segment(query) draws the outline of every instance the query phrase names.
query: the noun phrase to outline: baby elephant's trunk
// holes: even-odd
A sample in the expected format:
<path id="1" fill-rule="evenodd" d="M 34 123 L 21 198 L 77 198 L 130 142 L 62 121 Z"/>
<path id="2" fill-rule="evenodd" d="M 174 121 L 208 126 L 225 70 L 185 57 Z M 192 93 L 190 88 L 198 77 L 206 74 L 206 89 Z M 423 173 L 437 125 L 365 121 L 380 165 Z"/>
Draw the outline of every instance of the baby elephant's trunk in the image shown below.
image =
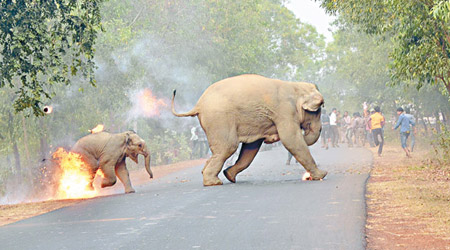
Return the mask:
<path id="1" fill-rule="evenodd" d="M 153 174 L 150 168 L 150 160 L 151 158 L 149 150 L 148 151 L 147 146 L 145 146 L 145 149 L 144 149 L 146 153 L 146 155 L 144 155 L 145 159 L 145 168 L 151 179 L 152 177 L 153 179 Z"/>

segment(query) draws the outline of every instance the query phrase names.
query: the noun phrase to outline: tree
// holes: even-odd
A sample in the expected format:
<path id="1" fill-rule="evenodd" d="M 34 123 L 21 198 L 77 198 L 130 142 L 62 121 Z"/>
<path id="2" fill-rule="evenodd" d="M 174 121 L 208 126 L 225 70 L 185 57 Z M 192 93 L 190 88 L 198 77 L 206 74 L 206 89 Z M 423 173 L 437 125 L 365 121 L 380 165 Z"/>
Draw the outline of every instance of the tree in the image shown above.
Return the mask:
<path id="1" fill-rule="evenodd" d="M 370 34 L 382 35 L 386 38 L 391 40 L 393 45 L 390 51 L 390 75 L 393 83 L 406 82 L 415 82 L 415 86 L 419 89 L 425 84 L 439 84 L 450 93 L 450 33 L 449 6 L 448 1 L 436 0 L 421 1 L 411 0 L 374 1 L 368 0 L 321 0 L 322 6 L 331 13 L 338 14 L 348 22 L 358 26 L 360 30 Z"/>
<path id="2" fill-rule="evenodd" d="M 93 85 L 95 84 L 94 75 L 94 44 L 100 25 L 99 5 L 103 0 L 56 0 L 52 1 L 36 0 L 3 0 L 0 5 L 0 87 L 9 87 L 15 90 L 15 98 L 14 107 L 16 111 L 22 111 L 31 108 L 35 116 L 44 115 L 40 107 L 45 99 L 52 99 L 52 85 L 69 84 L 78 72 Z"/>
<path id="3" fill-rule="evenodd" d="M 439 92 L 437 86 L 425 85 L 419 91 L 411 87 L 416 82 L 400 82 L 394 85 L 389 85 L 390 77 L 388 66 L 391 61 L 388 53 L 394 45 L 388 40 L 384 40 L 375 35 L 368 35 L 362 32 L 358 32 L 353 25 L 342 25 L 342 18 L 337 18 L 337 28 L 333 35 L 335 40 L 327 45 L 326 57 L 323 63 L 323 79 L 319 86 L 325 97 L 327 108 L 335 107 L 353 112 L 362 110 L 362 103 L 366 102 L 373 107 L 379 105 L 387 116 L 393 115 L 398 106 L 411 107 L 417 117 L 429 117 L 438 112 L 447 114 L 450 110 L 449 100 Z"/>

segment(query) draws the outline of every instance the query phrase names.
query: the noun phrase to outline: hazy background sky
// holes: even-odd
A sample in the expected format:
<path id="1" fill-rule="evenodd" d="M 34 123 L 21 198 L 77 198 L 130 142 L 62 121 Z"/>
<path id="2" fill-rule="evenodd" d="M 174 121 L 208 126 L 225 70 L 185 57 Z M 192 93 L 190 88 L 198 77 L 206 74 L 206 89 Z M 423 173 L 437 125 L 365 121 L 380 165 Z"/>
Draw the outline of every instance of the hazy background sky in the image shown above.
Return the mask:
<path id="1" fill-rule="evenodd" d="M 326 41 L 328 42 L 332 41 L 332 34 L 329 30 L 331 25 L 329 25 L 335 18 L 325 13 L 324 9 L 320 8 L 320 3 L 313 0 L 290 0 L 290 3 L 286 4 L 286 7 L 293 11 L 298 18 L 303 22 L 308 23 L 316 27 L 317 31 L 322 34 L 326 36 Z"/>

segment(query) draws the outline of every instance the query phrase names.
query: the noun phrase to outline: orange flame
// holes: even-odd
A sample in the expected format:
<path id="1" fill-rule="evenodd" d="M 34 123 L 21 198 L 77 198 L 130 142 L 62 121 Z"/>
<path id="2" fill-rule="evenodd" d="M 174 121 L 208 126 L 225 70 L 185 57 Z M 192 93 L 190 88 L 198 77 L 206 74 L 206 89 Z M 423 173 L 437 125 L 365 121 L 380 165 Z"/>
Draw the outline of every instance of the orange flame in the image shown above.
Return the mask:
<path id="1" fill-rule="evenodd" d="M 98 193 L 97 191 L 91 188 L 91 176 L 85 163 L 81 160 L 81 155 L 71 152 L 67 152 L 62 148 L 58 148 L 56 152 L 53 154 L 53 158 L 57 160 L 61 171 L 61 175 L 59 181 L 58 189 L 56 193 L 56 199 L 67 199 L 88 198 L 96 196 Z"/>
<path id="2" fill-rule="evenodd" d="M 305 172 L 302 178 L 303 181 L 310 180 L 312 180 L 311 174 L 309 172 Z"/>
<path id="3" fill-rule="evenodd" d="M 102 124 L 98 124 L 96 127 L 90 130 L 88 130 L 89 132 L 93 134 L 96 133 L 102 132 L 104 129 L 104 125 Z"/>
<path id="4" fill-rule="evenodd" d="M 139 111 L 139 113 L 141 113 L 146 117 L 148 117 L 159 116 L 161 107 L 166 107 L 167 105 L 163 99 L 157 99 L 153 94 L 151 90 L 146 88 L 137 95 L 137 107 L 136 107 Z"/>

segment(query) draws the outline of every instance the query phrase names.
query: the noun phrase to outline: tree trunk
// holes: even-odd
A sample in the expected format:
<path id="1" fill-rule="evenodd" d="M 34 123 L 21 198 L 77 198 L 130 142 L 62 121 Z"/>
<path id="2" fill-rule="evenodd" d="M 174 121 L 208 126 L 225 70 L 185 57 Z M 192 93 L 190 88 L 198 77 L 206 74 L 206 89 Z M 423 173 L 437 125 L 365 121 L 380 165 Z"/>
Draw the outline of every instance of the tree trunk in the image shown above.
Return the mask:
<path id="1" fill-rule="evenodd" d="M 436 111 L 434 114 L 436 122 L 435 123 L 435 128 L 437 133 L 439 134 L 441 131 L 440 126 L 441 122 L 440 121 L 439 112 Z"/>
<path id="2" fill-rule="evenodd" d="M 44 125 L 44 123 L 42 117 L 39 121 L 40 126 L 41 130 L 40 145 L 40 158 L 42 161 L 46 159 L 48 151 L 47 137 L 47 133 L 46 128 Z"/>
<path id="3" fill-rule="evenodd" d="M 14 139 L 13 143 L 13 147 L 15 162 L 15 172 L 16 170 L 19 175 L 20 175 L 22 171 L 21 166 L 20 159 L 20 155 L 16 141 Z"/>
<path id="4" fill-rule="evenodd" d="M 20 158 L 20 154 L 18 148 L 16 139 L 14 134 L 13 117 L 13 116 L 11 112 L 9 112 L 9 119 L 8 123 L 9 129 L 10 139 L 12 143 L 14 156 L 15 160 L 15 171 L 20 174 L 22 172 L 21 167 Z"/>
<path id="5" fill-rule="evenodd" d="M 26 157 L 25 165 L 27 165 L 27 163 L 30 163 L 30 152 L 28 146 L 28 142 L 29 144 L 27 129 L 26 125 L 25 118 L 26 117 L 22 116 L 22 124 L 24 136 L 24 146 Z"/>
<path id="6" fill-rule="evenodd" d="M 421 112 L 422 113 L 418 113 L 422 119 L 421 118 L 422 124 L 421 124 L 424 128 L 424 129 L 425 136 L 428 136 L 428 127 L 427 123 L 428 122 L 428 118 L 427 117 L 427 121 L 426 123 L 425 120 L 425 113 Z"/>

